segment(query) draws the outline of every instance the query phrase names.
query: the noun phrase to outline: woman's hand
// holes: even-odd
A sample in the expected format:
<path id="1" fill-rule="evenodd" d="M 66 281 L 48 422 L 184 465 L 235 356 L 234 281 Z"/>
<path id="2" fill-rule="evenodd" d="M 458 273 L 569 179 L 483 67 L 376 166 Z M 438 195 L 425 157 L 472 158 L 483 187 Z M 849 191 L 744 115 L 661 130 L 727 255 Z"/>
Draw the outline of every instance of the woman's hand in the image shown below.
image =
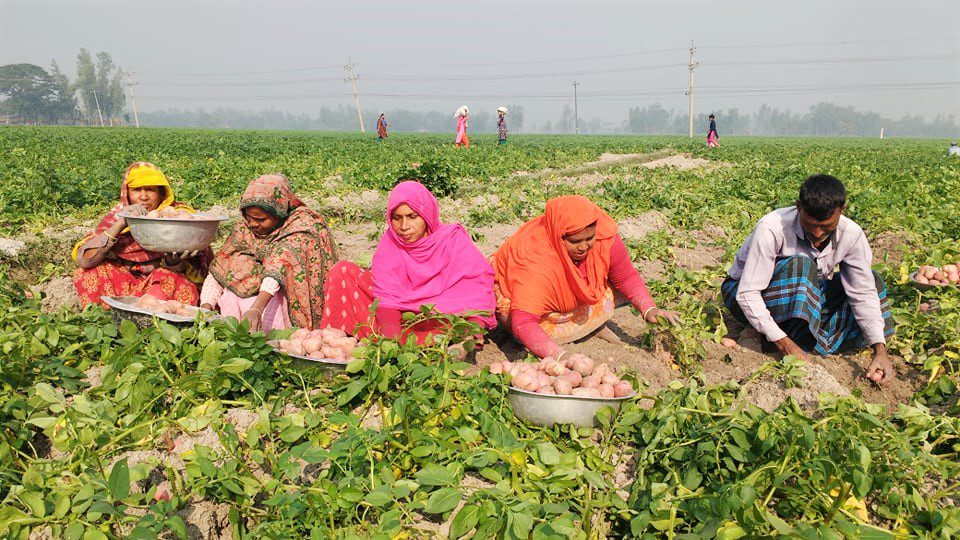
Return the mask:
<path id="1" fill-rule="evenodd" d="M 197 256 L 201 252 L 198 250 L 191 250 L 189 251 L 164 253 L 163 258 L 164 267 L 176 267 L 186 260 Z"/>
<path id="2" fill-rule="evenodd" d="M 259 331 L 262 327 L 261 319 L 262 317 L 262 312 L 255 308 L 251 308 L 246 311 L 243 315 L 243 320 L 249 321 L 251 333 Z"/>
<path id="3" fill-rule="evenodd" d="M 653 324 L 658 324 L 661 318 L 673 326 L 679 324 L 680 320 L 680 316 L 679 312 L 670 310 L 665 310 L 658 308 L 652 308 L 647 311 L 643 319 L 648 323 Z"/>

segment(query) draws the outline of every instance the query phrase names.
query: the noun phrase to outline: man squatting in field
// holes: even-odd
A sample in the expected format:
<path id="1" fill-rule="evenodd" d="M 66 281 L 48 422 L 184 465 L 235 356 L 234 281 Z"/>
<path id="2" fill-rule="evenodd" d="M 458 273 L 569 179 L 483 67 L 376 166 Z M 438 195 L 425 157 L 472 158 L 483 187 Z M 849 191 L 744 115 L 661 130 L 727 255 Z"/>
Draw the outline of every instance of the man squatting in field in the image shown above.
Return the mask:
<path id="1" fill-rule="evenodd" d="M 829 175 L 813 175 L 804 180 L 796 205 L 775 210 L 762 218 L 739 250 L 722 286 L 723 303 L 735 320 L 731 326 L 747 323 L 750 327 L 741 333 L 741 342 L 758 332 L 784 355 L 795 355 L 803 359 L 809 351 L 824 355 L 872 346 L 873 358 L 866 372 L 868 378 L 883 386 L 896 376 L 886 350 L 886 338 L 895 332 L 885 285 L 880 276 L 871 269 L 872 253 L 862 228 L 842 214 L 846 207 L 846 189 L 839 180 Z"/>

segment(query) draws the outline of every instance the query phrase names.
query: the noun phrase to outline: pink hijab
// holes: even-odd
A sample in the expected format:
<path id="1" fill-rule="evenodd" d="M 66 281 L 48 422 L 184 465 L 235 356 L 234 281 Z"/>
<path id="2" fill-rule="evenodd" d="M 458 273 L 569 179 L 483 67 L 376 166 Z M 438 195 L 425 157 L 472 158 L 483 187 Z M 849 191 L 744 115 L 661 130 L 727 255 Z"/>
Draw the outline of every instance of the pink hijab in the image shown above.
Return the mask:
<path id="1" fill-rule="evenodd" d="M 382 236 L 372 261 L 373 292 L 382 307 L 417 312 L 422 304 L 433 304 L 441 313 L 458 314 L 471 310 L 482 310 L 490 313 L 479 318 L 488 329 L 494 326 L 495 297 L 493 291 L 494 274 L 491 265 L 473 243 L 462 224 L 442 224 L 439 220 L 439 207 L 436 199 L 425 186 L 415 181 L 403 181 L 390 192 L 387 207 L 387 230 Z M 427 235 L 413 243 L 408 243 L 397 236 L 390 224 L 392 212 L 402 204 L 406 204 L 427 222 Z"/>

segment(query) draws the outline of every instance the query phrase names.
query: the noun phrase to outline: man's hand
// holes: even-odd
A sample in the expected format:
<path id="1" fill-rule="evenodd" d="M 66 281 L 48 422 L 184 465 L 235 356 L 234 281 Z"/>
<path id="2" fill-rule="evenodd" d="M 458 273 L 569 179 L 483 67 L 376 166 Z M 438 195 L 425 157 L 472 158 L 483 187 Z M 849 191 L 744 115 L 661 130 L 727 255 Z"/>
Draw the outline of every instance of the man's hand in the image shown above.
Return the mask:
<path id="1" fill-rule="evenodd" d="M 784 356 L 791 355 L 805 361 L 807 360 L 807 353 L 801 349 L 790 337 L 785 337 L 773 343 Z"/>
<path id="2" fill-rule="evenodd" d="M 677 325 L 680 320 L 680 315 L 678 311 L 665 310 L 658 308 L 648 309 L 644 319 L 647 323 L 654 324 L 659 323 L 661 318 L 672 325 Z"/>
<path id="3" fill-rule="evenodd" d="M 888 355 L 885 344 L 873 344 L 873 358 L 866 372 L 866 377 L 880 386 L 884 386 L 894 379 L 896 374 Z"/>

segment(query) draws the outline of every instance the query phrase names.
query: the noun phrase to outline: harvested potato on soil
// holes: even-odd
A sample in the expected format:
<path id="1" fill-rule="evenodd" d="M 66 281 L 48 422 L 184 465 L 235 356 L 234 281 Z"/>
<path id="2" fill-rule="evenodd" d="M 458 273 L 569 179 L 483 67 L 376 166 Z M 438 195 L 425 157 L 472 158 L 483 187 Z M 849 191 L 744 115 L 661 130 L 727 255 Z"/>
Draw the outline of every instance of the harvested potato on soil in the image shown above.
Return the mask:
<path id="1" fill-rule="evenodd" d="M 573 354 L 561 361 L 548 356 L 537 362 L 511 362 L 507 360 L 496 362 L 489 366 L 490 372 L 494 374 L 511 374 L 511 386 L 519 389 L 537 393 L 589 397 L 620 398 L 628 396 L 634 392 L 631 383 L 620 379 L 607 364 L 595 364 L 591 358 L 580 354 Z"/>

